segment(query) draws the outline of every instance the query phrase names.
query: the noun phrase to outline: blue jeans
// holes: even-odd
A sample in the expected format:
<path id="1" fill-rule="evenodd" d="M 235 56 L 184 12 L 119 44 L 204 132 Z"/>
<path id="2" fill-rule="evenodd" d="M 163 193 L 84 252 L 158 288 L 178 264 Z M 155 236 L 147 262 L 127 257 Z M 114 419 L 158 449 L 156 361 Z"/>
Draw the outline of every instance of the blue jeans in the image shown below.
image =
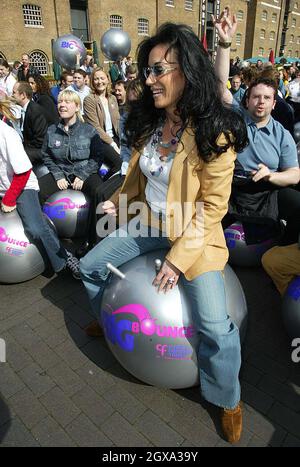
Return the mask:
<path id="1" fill-rule="evenodd" d="M 200 336 L 200 343 L 198 351 L 198 364 L 201 389 L 203 397 L 210 402 L 220 407 L 235 408 L 240 399 L 240 387 L 238 377 L 241 361 L 239 332 L 237 327 L 228 316 L 226 306 L 226 300 L 223 276 L 222 271 L 213 271 L 202 274 L 189 282 L 181 273 L 180 280 L 186 291 L 186 295 L 190 301 L 194 324 Z M 152 250 L 166 248 L 170 248 L 170 243 L 166 237 L 141 236 L 137 237 L 118 235 L 123 231 L 127 231 L 127 226 L 124 226 L 104 239 L 80 261 L 81 276 L 89 297 L 94 315 L 99 319 L 101 299 L 109 273 L 106 266 L 107 262 L 111 262 L 114 266 L 118 267 L 133 258 Z"/>
<path id="2" fill-rule="evenodd" d="M 47 254 L 45 259 L 49 259 L 52 267 L 55 272 L 59 272 L 65 267 L 67 256 L 66 250 L 62 246 L 55 232 L 49 225 L 45 217 L 42 212 L 39 201 L 38 193 L 36 190 L 28 189 L 25 189 L 17 199 L 17 210 L 23 224 L 24 230 L 30 241 L 37 246 L 43 257 Z"/>

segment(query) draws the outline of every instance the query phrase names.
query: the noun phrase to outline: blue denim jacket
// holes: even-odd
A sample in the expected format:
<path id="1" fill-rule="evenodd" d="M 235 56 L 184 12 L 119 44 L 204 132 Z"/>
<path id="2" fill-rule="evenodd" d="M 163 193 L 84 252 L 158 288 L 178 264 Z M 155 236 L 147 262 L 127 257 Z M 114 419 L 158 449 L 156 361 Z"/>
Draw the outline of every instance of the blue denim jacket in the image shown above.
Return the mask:
<path id="1" fill-rule="evenodd" d="M 101 165 L 103 160 L 104 144 L 94 127 L 89 124 L 81 122 L 77 119 L 76 123 L 69 127 L 69 132 L 65 131 L 62 121 L 57 125 L 51 125 L 48 129 L 43 143 L 42 152 L 43 161 L 56 180 L 64 178 L 68 179 L 70 175 L 77 177 L 84 181 L 92 174 L 97 173 L 99 165 Z"/>

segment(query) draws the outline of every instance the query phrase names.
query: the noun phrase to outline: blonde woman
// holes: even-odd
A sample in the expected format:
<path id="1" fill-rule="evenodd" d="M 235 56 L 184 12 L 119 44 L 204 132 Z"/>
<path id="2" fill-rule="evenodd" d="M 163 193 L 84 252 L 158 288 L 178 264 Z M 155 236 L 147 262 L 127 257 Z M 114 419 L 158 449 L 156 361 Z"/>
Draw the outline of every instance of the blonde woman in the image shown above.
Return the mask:
<path id="1" fill-rule="evenodd" d="M 20 117 L 20 115 L 19 106 L 15 105 L 10 98 L 6 97 L 1 98 L 0 101 L 0 120 L 1 120 L 6 123 L 17 131 L 22 140 L 23 138 L 18 122 Z"/>
<path id="2" fill-rule="evenodd" d="M 101 194 L 101 187 L 105 185 L 102 179 L 98 174 L 98 169 L 101 166 L 106 154 L 113 150 L 108 145 L 102 141 L 96 129 L 89 124 L 84 122 L 80 110 L 81 102 L 79 97 L 75 92 L 68 90 L 64 90 L 58 96 L 58 110 L 60 118 L 60 122 L 56 125 L 52 125 L 48 128 L 42 149 L 43 162 L 47 167 L 50 173 L 44 176 L 39 179 L 41 202 L 45 202 L 48 197 L 59 190 L 63 190 L 69 188 L 81 191 L 88 195 L 92 201 L 90 224 L 90 233 L 95 232 L 96 213 L 96 207 L 98 198 Z"/>
<path id="3" fill-rule="evenodd" d="M 92 90 L 91 94 L 84 99 L 84 115 L 85 121 L 91 124 L 98 132 L 102 140 L 111 145 L 118 155 L 119 153 L 119 121 L 120 117 L 116 98 L 110 92 L 110 80 L 109 76 L 102 68 L 98 67 L 91 73 L 90 84 Z"/>

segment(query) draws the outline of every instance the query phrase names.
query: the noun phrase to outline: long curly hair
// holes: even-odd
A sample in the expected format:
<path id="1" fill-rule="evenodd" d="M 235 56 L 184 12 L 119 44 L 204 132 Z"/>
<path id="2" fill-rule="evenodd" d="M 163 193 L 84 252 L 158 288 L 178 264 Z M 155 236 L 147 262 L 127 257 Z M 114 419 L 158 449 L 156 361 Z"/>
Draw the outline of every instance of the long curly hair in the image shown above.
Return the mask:
<path id="1" fill-rule="evenodd" d="M 28 74 L 28 79 L 31 78 L 33 79 L 37 87 L 37 93 L 40 94 L 46 94 L 50 96 L 51 96 L 50 86 L 48 81 L 42 76 L 39 74 L 35 73 L 32 73 Z"/>
<path id="2" fill-rule="evenodd" d="M 218 89 L 218 81 L 208 55 L 198 38 L 189 26 L 183 24 L 165 23 L 158 30 L 155 36 L 146 39 L 139 45 L 137 57 L 138 75 L 143 90 L 140 98 L 133 105 L 125 126 L 125 130 L 128 143 L 136 149 L 141 150 L 154 132 L 160 121 L 165 115 L 164 109 L 155 109 L 152 93 L 143 75 L 143 68 L 148 66 L 148 58 L 151 51 L 154 47 L 160 44 L 169 45 L 165 57 L 171 50 L 175 51 L 179 65 L 185 77 L 186 84 L 182 95 L 177 104 L 176 112 L 180 118 L 185 129 L 190 128 L 195 136 L 199 158 L 207 162 L 217 157 L 231 147 L 237 152 L 242 150 L 248 143 L 246 126 L 242 118 L 230 108 L 223 105 Z M 226 143 L 222 145 L 218 144 L 217 140 L 221 133 L 225 135 Z"/>

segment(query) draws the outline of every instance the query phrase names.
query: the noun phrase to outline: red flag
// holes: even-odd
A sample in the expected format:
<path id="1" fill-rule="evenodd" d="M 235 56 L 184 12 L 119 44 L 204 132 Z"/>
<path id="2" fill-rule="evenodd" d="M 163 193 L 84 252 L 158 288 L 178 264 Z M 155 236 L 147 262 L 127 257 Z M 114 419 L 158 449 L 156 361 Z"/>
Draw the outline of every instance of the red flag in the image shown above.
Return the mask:
<path id="1" fill-rule="evenodd" d="M 275 59 L 273 49 L 271 49 L 269 56 L 269 60 L 272 64 L 273 66 L 275 63 Z"/>
<path id="2" fill-rule="evenodd" d="M 208 50 L 207 43 L 206 34 L 205 32 L 202 38 L 202 42 L 201 40 L 203 46 L 206 51 Z"/>

